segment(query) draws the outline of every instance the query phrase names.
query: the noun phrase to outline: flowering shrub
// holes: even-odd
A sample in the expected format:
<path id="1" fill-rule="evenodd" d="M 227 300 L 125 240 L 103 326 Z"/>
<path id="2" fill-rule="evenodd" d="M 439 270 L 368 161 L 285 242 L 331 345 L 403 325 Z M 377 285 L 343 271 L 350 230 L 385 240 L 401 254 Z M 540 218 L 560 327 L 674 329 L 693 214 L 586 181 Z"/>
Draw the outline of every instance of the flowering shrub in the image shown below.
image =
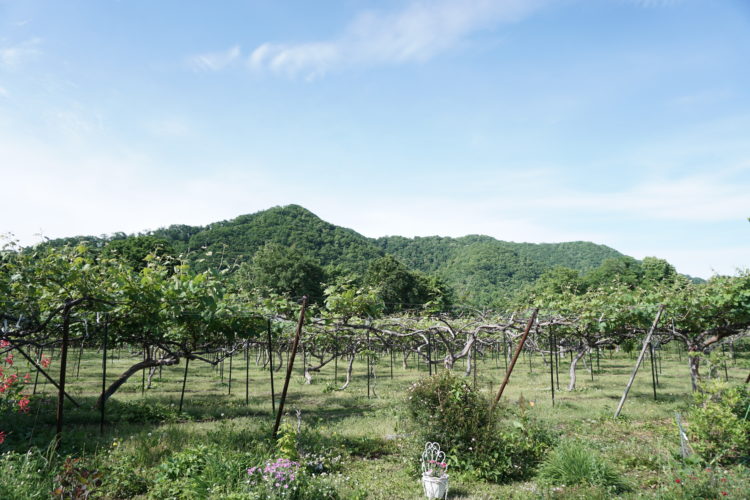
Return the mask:
<path id="1" fill-rule="evenodd" d="M 661 489 L 659 497 L 673 499 L 714 499 L 723 498 L 732 499 L 747 498 L 747 484 L 743 484 L 742 480 L 734 475 L 732 471 L 710 468 L 691 468 L 675 471 L 669 483 Z"/>
<path id="2" fill-rule="evenodd" d="M 18 370 L 14 366 L 14 357 L 13 353 L 9 352 L 4 357 L 0 357 L 0 415 L 7 412 L 16 411 L 23 413 L 28 413 L 30 401 L 28 395 L 23 393 L 24 385 L 30 383 L 30 376 L 28 373 L 20 378 Z M 0 429 L 0 445 L 6 440 L 8 434 L 4 431 Z M 0 340 L 0 350 L 9 347 L 10 343 L 6 340 Z M 45 366 L 49 366 L 49 360 L 45 358 L 47 362 Z"/>
<path id="3" fill-rule="evenodd" d="M 287 458 L 280 458 L 273 462 L 268 462 L 262 467 L 251 467 L 247 471 L 249 477 L 248 481 L 251 486 L 264 485 L 269 492 L 273 493 L 288 490 L 291 485 L 293 492 L 296 488 L 295 480 L 299 474 L 300 464 Z"/>
<path id="4" fill-rule="evenodd" d="M 284 499 L 300 500 L 305 499 L 334 499 L 338 498 L 335 488 L 327 480 L 327 474 L 323 473 L 318 476 L 309 474 L 298 462 L 285 458 L 280 458 L 273 461 L 268 461 L 262 466 L 257 466 L 247 469 L 248 477 L 247 481 L 252 497 L 259 500 Z"/>

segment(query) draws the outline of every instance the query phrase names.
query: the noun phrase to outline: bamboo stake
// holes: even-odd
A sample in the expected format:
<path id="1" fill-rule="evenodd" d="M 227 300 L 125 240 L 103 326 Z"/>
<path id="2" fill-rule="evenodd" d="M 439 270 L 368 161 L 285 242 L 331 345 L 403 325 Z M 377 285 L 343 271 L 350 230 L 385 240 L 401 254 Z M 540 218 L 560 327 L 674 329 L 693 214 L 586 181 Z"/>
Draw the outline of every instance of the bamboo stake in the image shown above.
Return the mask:
<path id="1" fill-rule="evenodd" d="M 652 336 L 660 319 L 665 307 L 664 305 L 660 305 L 654 321 L 648 334 L 644 341 L 643 346 L 640 353 L 630 378 L 626 386 L 625 390 L 614 415 L 614 418 L 618 418 L 623 407 L 630 389 L 633 383 L 641 363 L 644 357 Z"/>

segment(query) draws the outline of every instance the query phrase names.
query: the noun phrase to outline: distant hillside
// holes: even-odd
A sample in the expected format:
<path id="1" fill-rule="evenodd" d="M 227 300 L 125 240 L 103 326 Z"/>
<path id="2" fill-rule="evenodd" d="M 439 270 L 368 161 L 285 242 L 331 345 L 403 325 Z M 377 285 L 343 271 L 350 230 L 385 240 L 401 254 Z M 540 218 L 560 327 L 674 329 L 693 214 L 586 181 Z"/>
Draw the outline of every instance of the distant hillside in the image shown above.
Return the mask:
<path id="1" fill-rule="evenodd" d="M 308 210 L 298 205 L 280 206 L 252 214 L 243 215 L 231 220 L 213 223 L 197 231 L 181 242 L 179 249 L 183 251 L 205 249 L 213 253 L 207 260 L 208 265 L 218 265 L 222 260 L 225 264 L 249 260 L 256 251 L 267 243 L 272 242 L 287 246 L 295 246 L 304 253 L 318 260 L 321 265 L 328 267 L 338 267 L 344 270 L 357 273 L 364 273 L 370 261 L 383 256 L 384 252 L 375 245 L 373 241 L 352 230 L 327 223 Z M 172 226 L 154 231 L 153 235 L 170 239 L 174 238 L 175 233 L 184 234 L 180 229 L 190 226 Z"/>
<path id="2" fill-rule="evenodd" d="M 488 236 L 471 235 L 459 238 L 441 237 L 437 236 L 409 238 L 398 236 L 381 237 L 374 241 L 384 252 L 394 255 L 410 267 L 428 273 L 440 276 L 455 289 L 461 301 L 473 304 L 491 304 L 528 283 L 535 281 L 546 269 L 563 266 L 585 272 L 598 267 L 605 259 L 624 256 L 619 252 L 606 246 L 587 242 L 574 242 L 545 244 L 517 243 L 500 241 Z"/>
<path id="3" fill-rule="evenodd" d="M 435 236 L 410 238 L 395 236 L 370 239 L 353 230 L 329 224 L 298 204 L 273 208 L 204 226 L 174 225 L 149 232 L 155 238 L 167 240 L 176 253 L 189 255 L 198 268 L 225 266 L 249 261 L 258 250 L 269 242 L 295 247 L 321 264 L 329 274 L 350 273 L 362 277 L 371 262 L 387 254 L 393 255 L 411 269 L 439 277 L 454 289 L 460 302 L 476 305 L 496 304 L 526 284 L 534 282 L 546 269 L 563 266 L 585 272 L 598 267 L 605 259 L 623 257 L 621 253 L 609 247 L 588 242 L 575 242 L 540 244 L 504 242 L 488 236 L 472 235 L 456 238 Z M 54 245 L 84 241 L 95 249 L 106 249 L 111 242 L 119 242 L 130 237 L 121 232 L 106 238 L 86 236 L 53 240 L 45 244 Z"/>

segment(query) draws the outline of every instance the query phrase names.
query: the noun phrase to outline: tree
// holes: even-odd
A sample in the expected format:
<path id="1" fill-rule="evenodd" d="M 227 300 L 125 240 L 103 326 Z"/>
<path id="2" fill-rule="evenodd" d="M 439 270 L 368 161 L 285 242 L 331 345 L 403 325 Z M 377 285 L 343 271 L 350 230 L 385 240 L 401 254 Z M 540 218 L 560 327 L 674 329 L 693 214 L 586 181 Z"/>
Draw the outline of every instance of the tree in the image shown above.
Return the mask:
<path id="1" fill-rule="evenodd" d="M 317 261 L 305 255 L 295 247 L 289 247 L 274 243 L 268 243 L 255 254 L 250 263 L 245 263 L 241 265 L 236 277 L 237 281 L 241 286 L 257 289 L 266 294 L 273 293 L 295 298 L 307 295 L 310 301 L 314 303 L 322 303 L 323 297 L 322 283 L 326 280 L 324 271 Z"/>
<path id="2" fill-rule="evenodd" d="M 109 242 L 104 249 L 103 254 L 106 257 L 118 256 L 135 270 L 139 270 L 147 266 L 146 258 L 148 255 L 161 256 L 167 255 L 176 256 L 175 249 L 169 241 L 163 238 L 147 235 L 141 235 L 139 236 L 133 236 L 121 239 L 116 239 Z"/>

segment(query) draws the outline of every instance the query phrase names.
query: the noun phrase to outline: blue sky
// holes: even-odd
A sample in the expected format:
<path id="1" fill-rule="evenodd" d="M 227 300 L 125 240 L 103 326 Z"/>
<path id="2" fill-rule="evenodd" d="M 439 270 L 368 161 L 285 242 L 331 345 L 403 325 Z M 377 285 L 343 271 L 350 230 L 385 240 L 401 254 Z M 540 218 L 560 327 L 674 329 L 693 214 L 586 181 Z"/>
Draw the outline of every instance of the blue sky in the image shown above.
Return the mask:
<path id="1" fill-rule="evenodd" d="M 47 237 L 143 231 L 174 223 L 203 224 L 284 204 L 299 203 L 327 220 L 371 236 L 488 234 L 503 240 L 541 242 L 587 240 L 608 245 L 634 257 L 657 256 L 671 261 L 682 272 L 704 277 L 750 267 L 750 3 L 745 0 L 485 0 L 284 2 L 277 0 L 204 2 L 0 0 L 0 233 L 12 233 L 26 245 Z"/>

